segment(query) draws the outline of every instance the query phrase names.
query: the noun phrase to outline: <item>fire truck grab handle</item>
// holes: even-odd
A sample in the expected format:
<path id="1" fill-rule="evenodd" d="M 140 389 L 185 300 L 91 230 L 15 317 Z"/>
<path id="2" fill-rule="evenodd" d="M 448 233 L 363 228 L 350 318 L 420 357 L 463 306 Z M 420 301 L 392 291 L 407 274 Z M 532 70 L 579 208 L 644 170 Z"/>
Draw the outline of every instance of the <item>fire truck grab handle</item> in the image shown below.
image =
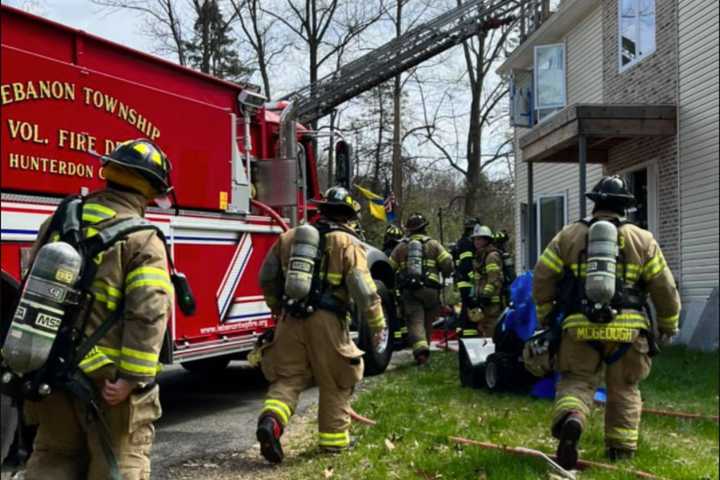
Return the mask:
<path id="1" fill-rule="evenodd" d="M 278 223 L 284 231 L 290 230 L 287 224 L 279 214 L 273 209 L 269 206 L 263 203 L 253 199 L 250 199 L 251 204 L 262 211 L 266 213 Z"/>

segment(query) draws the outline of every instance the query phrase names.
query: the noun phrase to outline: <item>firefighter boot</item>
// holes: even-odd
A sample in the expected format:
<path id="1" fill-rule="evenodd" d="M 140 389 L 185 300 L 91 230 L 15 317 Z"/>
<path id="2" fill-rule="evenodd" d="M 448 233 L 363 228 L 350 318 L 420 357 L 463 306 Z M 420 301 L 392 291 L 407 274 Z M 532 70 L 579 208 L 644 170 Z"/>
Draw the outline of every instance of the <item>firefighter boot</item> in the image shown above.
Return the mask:
<path id="1" fill-rule="evenodd" d="M 259 420 L 256 434 L 257 439 L 260 443 L 261 453 L 266 460 L 272 463 L 278 464 L 282 462 L 284 455 L 280 441 L 283 431 L 282 425 L 273 415 L 265 414 Z"/>
<path id="2" fill-rule="evenodd" d="M 559 441 L 556 455 L 559 465 L 566 470 L 570 470 L 575 468 L 578 460 L 578 444 L 582 431 L 582 422 L 580 417 L 574 413 L 570 413 L 562 423 L 560 429 L 558 437 Z"/>
<path id="3" fill-rule="evenodd" d="M 625 460 L 629 460 L 633 458 L 635 454 L 634 450 L 627 449 L 621 448 L 611 447 L 607 449 L 606 454 L 610 461 L 615 462 Z"/>
<path id="4" fill-rule="evenodd" d="M 429 361 L 430 354 L 430 350 L 428 349 L 421 349 L 414 352 L 414 356 L 416 363 L 418 366 L 422 366 L 428 363 Z"/>

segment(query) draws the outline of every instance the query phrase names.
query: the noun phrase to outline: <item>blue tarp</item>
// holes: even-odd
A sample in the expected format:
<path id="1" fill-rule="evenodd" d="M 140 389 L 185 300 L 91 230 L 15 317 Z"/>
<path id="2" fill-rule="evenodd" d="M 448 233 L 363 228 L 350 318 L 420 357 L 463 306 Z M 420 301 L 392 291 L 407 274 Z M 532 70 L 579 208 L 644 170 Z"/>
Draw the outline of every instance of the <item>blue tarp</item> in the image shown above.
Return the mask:
<path id="1" fill-rule="evenodd" d="M 538 324 L 534 304 L 532 298 L 532 272 L 528 271 L 517 277 L 513 282 L 510 287 L 511 306 L 506 312 L 502 319 L 502 329 L 514 331 L 522 341 L 526 341 L 534 334 Z"/>

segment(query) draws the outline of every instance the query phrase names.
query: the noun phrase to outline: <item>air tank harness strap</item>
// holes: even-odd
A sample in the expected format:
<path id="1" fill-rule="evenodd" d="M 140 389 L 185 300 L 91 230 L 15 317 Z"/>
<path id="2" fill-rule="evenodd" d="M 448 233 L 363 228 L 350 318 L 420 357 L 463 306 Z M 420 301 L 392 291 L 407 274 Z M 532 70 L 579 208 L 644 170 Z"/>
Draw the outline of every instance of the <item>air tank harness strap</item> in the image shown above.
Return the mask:
<path id="1" fill-rule="evenodd" d="M 602 343 L 597 341 L 591 341 L 587 343 L 589 343 L 600 355 L 606 365 L 611 365 L 619 361 L 630 348 L 632 343 L 623 343 L 618 346 L 618 348 L 609 355 L 605 355 L 604 349 Z"/>

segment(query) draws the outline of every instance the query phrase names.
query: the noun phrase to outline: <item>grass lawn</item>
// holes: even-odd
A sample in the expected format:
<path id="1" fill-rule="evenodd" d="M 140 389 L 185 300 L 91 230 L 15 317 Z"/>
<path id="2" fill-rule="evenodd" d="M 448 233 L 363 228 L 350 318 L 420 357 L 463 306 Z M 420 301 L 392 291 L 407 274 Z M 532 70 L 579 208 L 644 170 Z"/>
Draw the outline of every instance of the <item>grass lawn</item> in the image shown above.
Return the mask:
<path id="1" fill-rule="evenodd" d="M 375 428 L 354 424 L 352 432 L 358 442 L 353 450 L 337 456 L 316 455 L 314 422 L 304 423 L 305 434 L 288 436 L 287 443 L 292 453 L 283 466 L 273 472 L 271 477 L 294 479 L 324 478 L 345 479 L 548 479 L 550 471 L 541 460 L 514 457 L 472 446 L 458 446 L 448 441 L 448 436 L 459 436 L 511 446 L 523 446 L 554 453 L 555 443 L 549 433 L 551 402 L 512 394 L 490 394 L 484 391 L 464 389 L 459 386 L 456 353 L 435 353 L 429 366 L 424 368 L 404 365 L 382 376 L 367 380 L 353 405 L 356 411 L 377 421 Z M 718 424 L 713 421 L 680 419 L 645 415 L 642 423 L 639 455 L 632 461 L 619 464 L 673 479 L 718 479 Z M 642 385 L 645 406 L 717 415 L 718 409 L 719 353 L 707 354 L 689 352 L 681 348 L 669 348 L 656 358 L 651 375 Z M 581 458 L 604 462 L 602 409 L 595 409 L 581 443 Z M 583 479 L 619 479 L 632 478 L 625 474 L 587 470 L 577 475 Z"/>

